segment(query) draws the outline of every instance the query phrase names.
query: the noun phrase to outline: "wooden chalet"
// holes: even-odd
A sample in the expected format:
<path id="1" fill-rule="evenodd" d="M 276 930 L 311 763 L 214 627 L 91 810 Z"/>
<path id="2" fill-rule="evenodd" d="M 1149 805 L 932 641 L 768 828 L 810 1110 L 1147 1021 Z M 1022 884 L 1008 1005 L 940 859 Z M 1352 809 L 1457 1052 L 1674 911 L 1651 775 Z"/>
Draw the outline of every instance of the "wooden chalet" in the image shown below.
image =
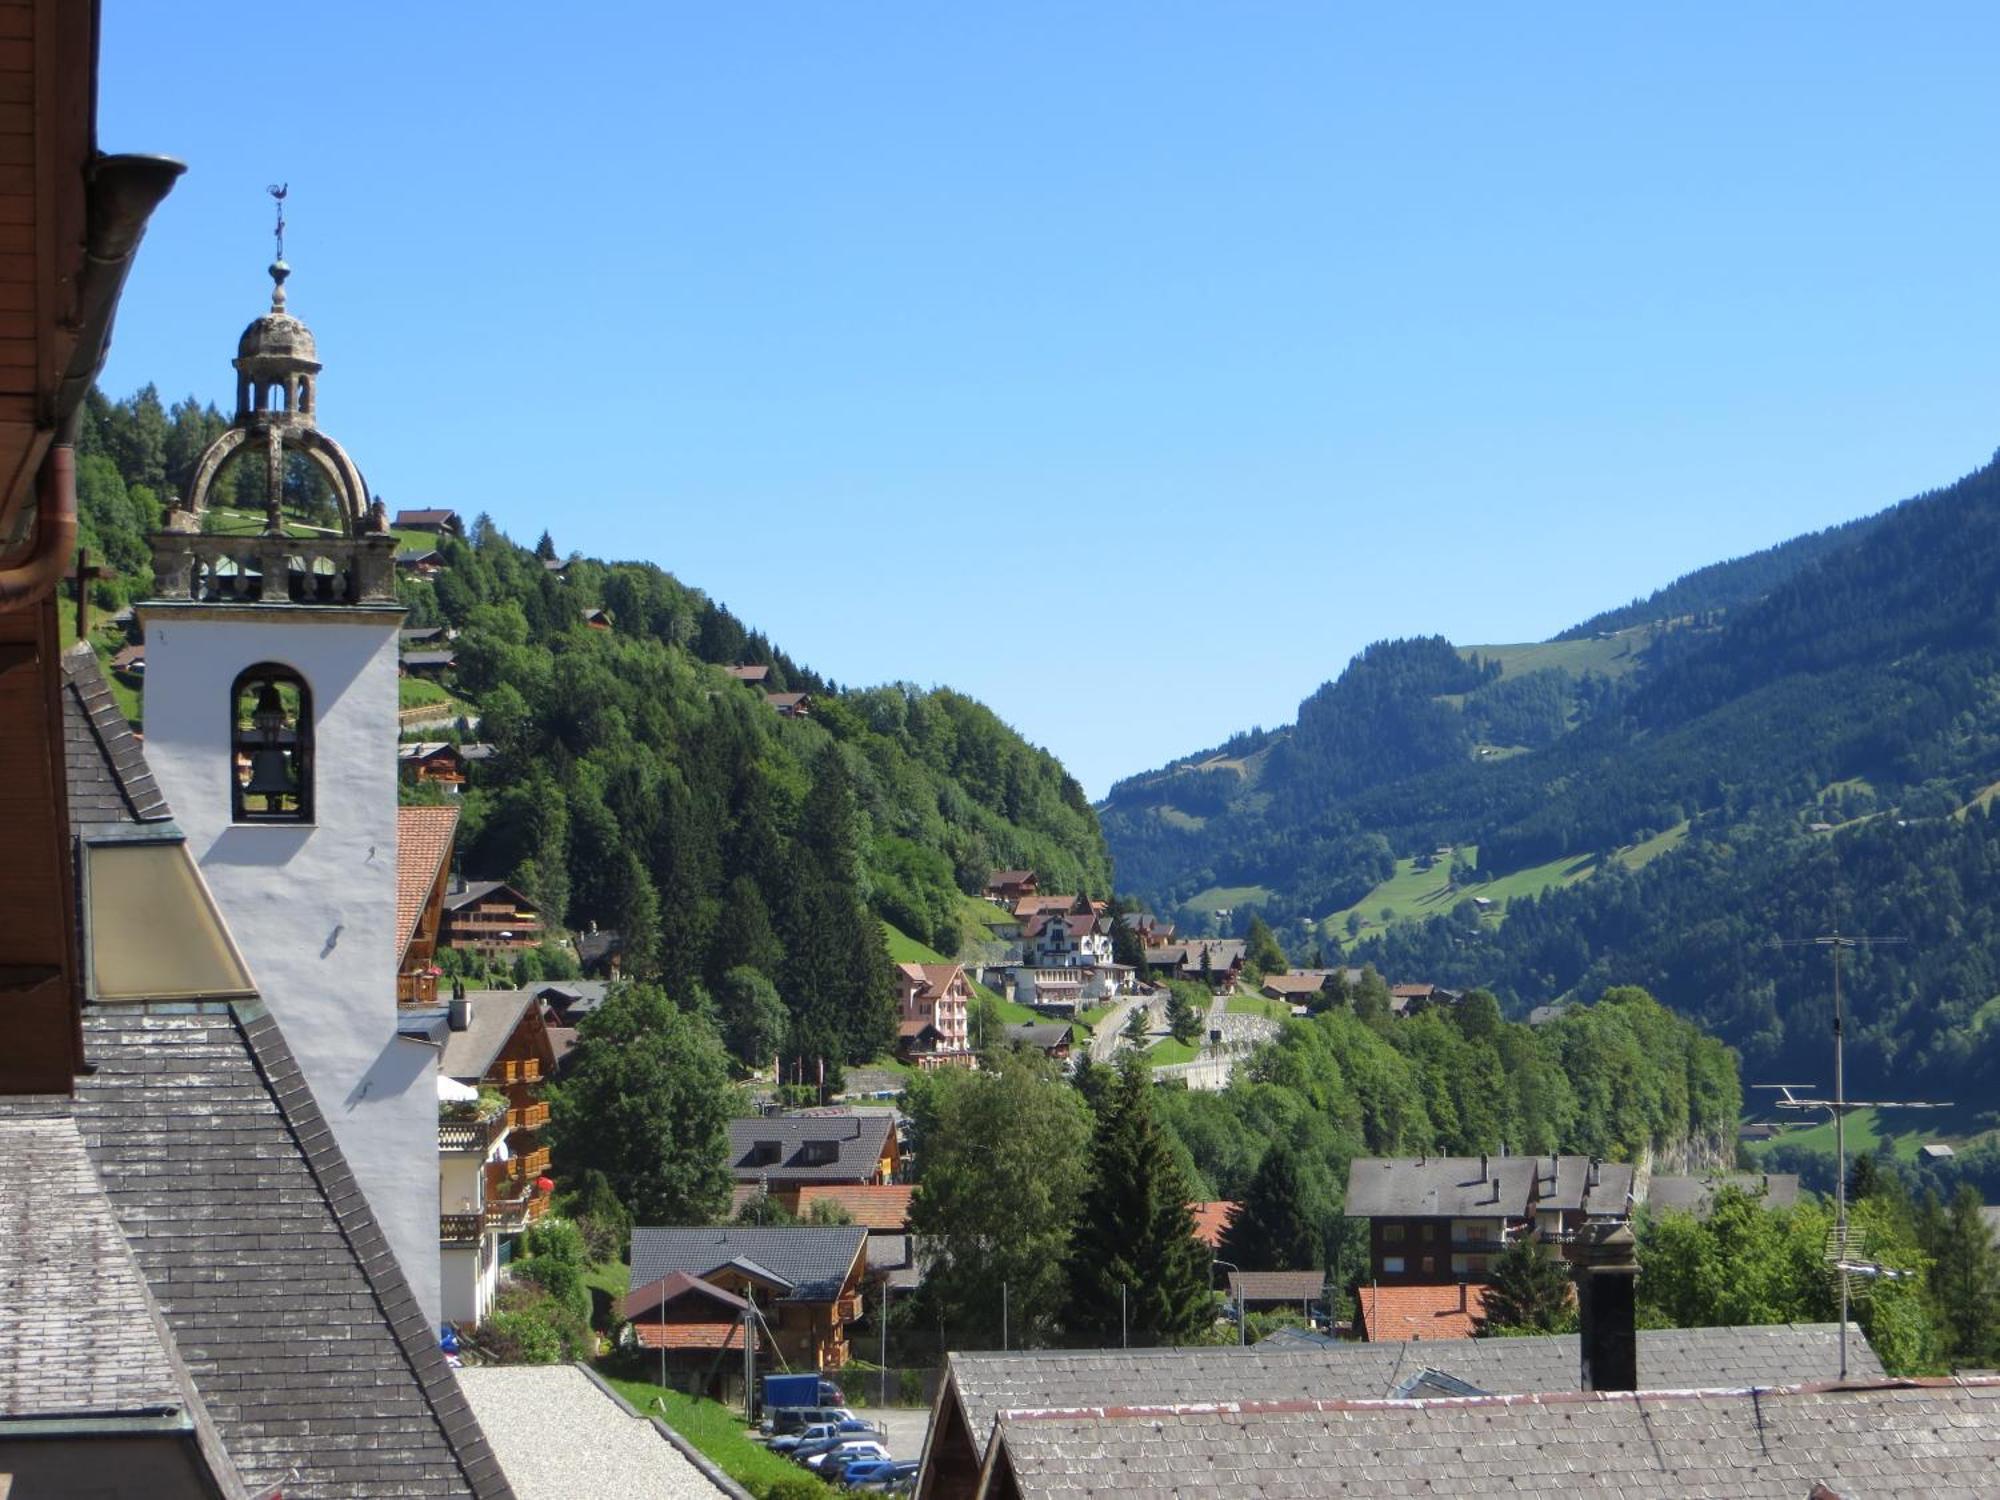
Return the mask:
<path id="1" fill-rule="evenodd" d="M 454 806 L 407 806 L 398 808 L 397 897 L 398 1004 L 427 1005 L 436 1004 L 439 973 L 435 962 L 459 809 Z"/>
<path id="2" fill-rule="evenodd" d="M 457 511 L 447 508 L 421 508 L 397 511 L 392 523 L 393 529 L 438 535 L 462 536 L 465 531 Z"/>
<path id="3" fill-rule="evenodd" d="M 860 1226 L 708 1227 L 641 1227 L 632 1232 L 629 1290 L 619 1307 L 642 1347 L 669 1347 L 689 1324 L 707 1324 L 703 1339 L 722 1340 L 718 1309 L 735 1309 L 752 1303 L 784 1363 L 791 1369 L 832 1370 L 847 1364 L 852 1352 L 847 1328 L 863 1314 L 867 1231 Z M 737 1301 L 723 1302 L 673 1279 L 677 1276 L 697 1280 Z"/>
<path id="4" fill-rule="evenodd" d="M 766 692 L 765 702 L 782 717 L 793 718 L 805 718 L 810 716 L 811 700 L 809 694 L 802 692 L 790 692 L 778 693 Z"/>
<path id="5" fill-rule="evenodd" d="M 1038 891 L 1037 874 L 1031 870 L 996 870 L 989 875 L 984 887 L 983 894 L 987 900 L 1010 906 L 1023 898 L 1036 895 Z"/>
<path id="6" fill-rule="evenodd" d="M 434 786 L 456 793 L 466 781 L 466 760 L 459 747 L 451 742 L 417 742 L 398 745 L 398 764 L 405 781 L 413 785 Z"/>
<path id="7" fill-rule="evenodd" d="M 534 947 L 542 941 L 543 931 L 539 908 L 517 889 L 503 882 L 482 881 L 465 884 L 445 894 L 443 939 L 447 947 L 488 954 Z"/>

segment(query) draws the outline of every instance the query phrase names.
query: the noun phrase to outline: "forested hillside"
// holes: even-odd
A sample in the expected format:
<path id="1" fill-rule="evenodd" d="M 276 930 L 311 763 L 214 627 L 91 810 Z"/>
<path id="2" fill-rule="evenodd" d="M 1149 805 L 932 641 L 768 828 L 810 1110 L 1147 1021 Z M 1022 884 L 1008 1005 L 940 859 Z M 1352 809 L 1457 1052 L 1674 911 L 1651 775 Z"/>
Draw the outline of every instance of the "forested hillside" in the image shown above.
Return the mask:
<path id="1" fill-rule="evenodd" d="M 627 971 L 658 978 L 685 1004 L 704 986 L 730 1032 L 794 1056 L 865 1061 L 894 1040 L 893 989 L 878 916 L 950 950 L 958 946 L 960 898 L 996 867 L 1035 868 L 1052 887 L 1109 895 L 1110 872 L 1096 818 L 1079 787 L 1052 756 L 1025 743 L 989 709 L 953 691 L 900 685 L 844 691 L 815 675 L 715 602 L 653 564 L 570 557 L 552 569 L 553 545 L 529 550 L 481 518 L 464 539 L 437 539 L 442 572 L 400 584 L 411 624 L 454 627 L 456 664 L 442 685 L 500 753 L 480 766 L 464 797 L 459 847 L 468 877 L 511 880 L 571 929 L 597 924 L 624 933 Z M 119 571 L 95 590 L 106 609 L 147 593 L 149 553 L 143 539 L 223 418 L 190 400 L 165 411 L 150 387 L 117 404 L 94 397 L 78 450 L 83 542 Z M 810 718 L 784 718 L 724 666 L 767 665 L 770 689 L 812 693 Z M 303 471 L 287 504 L 310 518 L 314 499 Z M 611 629 L 587 628 L 585 610 L 607 610 Z"/>
<path id="2" fill-rule="evenodd" d="M 1239 927 L 1258 909 L 1295 945 L 1345 946 L 1395 977 L 1492 986 L 1514 1007 L 1630 981 L 1740 1046 L 1752 1077 L 1781 1066 L 1818 1069 L 1824 1054 L 1826 968 L 1775 942 L 1839 928 L 1907 936 L 1855 967 L 1855 1062 L 1863 1078 L 1958 1088 L 1976 1072 L 2000 1001 L 2000 935 L 1988 918 L 1998 887 L 1985 809 L 2000 769 L 2000 476 L 1992 466 L 1881 515 L 1693 576 L 1654 597 L 1667 620 L 1615 611 L 1559 645 L 1510 651 L 1510 664 L 1562 663 L 1561 669 L 1494 674 L 1488 657 L 1432 639 L 1377 644 L 1303 704 L 1295 727 L 1258 735 L 1240 754 L 1199 756 L 1117 786 L 1101 813 L 1123 885 L 1200 924 L 1225 895 Z M 1619 676 L 1600 670 L 1589 654 L 1614 627 L 1645 644 Z M 1396 883 L 1428 882 L 1421 908 L 1396 907 Z"/>

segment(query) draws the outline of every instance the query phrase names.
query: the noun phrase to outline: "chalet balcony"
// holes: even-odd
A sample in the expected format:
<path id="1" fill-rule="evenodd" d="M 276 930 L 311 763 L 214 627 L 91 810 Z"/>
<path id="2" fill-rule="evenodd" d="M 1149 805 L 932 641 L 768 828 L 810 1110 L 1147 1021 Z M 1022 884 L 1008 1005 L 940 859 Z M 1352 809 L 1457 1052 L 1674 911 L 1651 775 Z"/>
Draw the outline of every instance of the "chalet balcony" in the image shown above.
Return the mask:
<path id="1" fill-rule="evenodd" d="M 541 1078 L 541 1067 L 539 1059 L 507 1060 L 496 1063 L 489 1072 L 487 1081 L 504 1085 L 539 1082 Z"/>
<path id="2" fill-rule="evenodd" d="M 447 1245 L 463 1245 L 476 1243 L 484 1231 L 484 1215 L 476 1213 L 468 1214 L 444 1214 L 440 1216 L 440 1242 Z"/>
<path id="3" fill-rule="evenodd" d="M 549 1165 L 551 1153 L 549 1147 L 543 1146 L 512 1157 L 507 1164 L 508 1175 L 515 1180 L 530 1181 L 546 1172 Z"/>
<path id="4" fill-rule="evenodd" d="M 438 987 L 436 974 L 421 972 L 399 975 L 397 983 L 397 999 L 399 1004 L 414 1005 L 434 1005 L 437 1001 Z"/>
<path id="5" fill-rule="evenodd" d="M 440 1120 L 438 1130 L 439 1149 L 442 1153 L 486 1156 L 509 1129 L 507 1112 L 497 1112 L 485 1120 Z"/>
<path id="6" fill-rule="evenodd" d="M 506 1117 L 510 1128 L 528 1130 L 538 1129 L 546 1125 L 549 1119 L 549 1105 L 544 1101 L 537 1101 L 522 1107 L 510 1109 Z"/>

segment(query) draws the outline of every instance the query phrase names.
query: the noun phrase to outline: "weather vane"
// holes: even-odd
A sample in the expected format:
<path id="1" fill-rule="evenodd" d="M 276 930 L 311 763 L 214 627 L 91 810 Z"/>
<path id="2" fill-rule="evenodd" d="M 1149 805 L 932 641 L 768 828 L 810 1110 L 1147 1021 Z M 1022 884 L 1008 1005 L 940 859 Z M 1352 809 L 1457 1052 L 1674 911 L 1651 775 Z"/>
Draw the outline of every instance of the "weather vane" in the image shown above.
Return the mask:
<path id="1" fill-rule="evenodd" d="M 284 262 L 284 234 L 285 230 L 284 201 L 288 194 L 288 183 L 269 185 L 266 190 L 275 201 L 276 211 L 275 237 L 276 241 L 276 261 L 280 263 Z"/>

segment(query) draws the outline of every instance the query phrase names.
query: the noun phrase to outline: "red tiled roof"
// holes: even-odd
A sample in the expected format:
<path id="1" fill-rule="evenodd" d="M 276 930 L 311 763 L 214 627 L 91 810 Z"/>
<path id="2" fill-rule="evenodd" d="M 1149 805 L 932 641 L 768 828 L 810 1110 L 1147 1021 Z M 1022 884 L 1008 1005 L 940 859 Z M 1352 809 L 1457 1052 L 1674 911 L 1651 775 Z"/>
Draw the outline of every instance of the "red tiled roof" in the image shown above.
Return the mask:
<path id="1" fill-rule="evenodd" d="M 1194 1201 L 1188 1205 L 1194 1218 L 1194 1235 L 1213 1251 L 1219 1248 L 1221 1238 L 1230 1218 L 1238 1208 L 1237 1202 L 1227 1200 Z"/>
<path id="2" fill-rule="evenodd" d="M 1357 1311 L 1363 1337 L 1370 1341 L 1399 1341 L 1473 1338 L 1476 1319 L 1482 1314 L 1487 1289 L 1481 1284 L 1449 1283 L 1388 1286 L 1363 1286 L 1357 1293 Z"/>
<path id="3" fill-rule="evenodd" d="M 439 874 L 451 852 L 459 811 L 456 806 L 406 806 L 398 808 L 396 957 L 399 965 L 408 949 L 425 904 Z"/>
<path id="4" fill-rule="evenodd" d="M 692 1350 L 697 1351 L 742 1350 L 742 1324 L 738 1322 L 673 1322 L 664 1324 L 656 1323 L 634 1323 L 633 1330 L 640 1347 L 647 1350 Z"/>
<path id="5" fill-rule="evenodd" d="M 914 1185 L 851 1185 L 826 1184 L 801 1186 L 798 1198 L 798 1212 L 801 1217 L 808 1215 L 815 1202 L 831 1202 L 847 1210 L 854 1223 L 869 1229 L 902 1232 L 907 1229 Z"/>

